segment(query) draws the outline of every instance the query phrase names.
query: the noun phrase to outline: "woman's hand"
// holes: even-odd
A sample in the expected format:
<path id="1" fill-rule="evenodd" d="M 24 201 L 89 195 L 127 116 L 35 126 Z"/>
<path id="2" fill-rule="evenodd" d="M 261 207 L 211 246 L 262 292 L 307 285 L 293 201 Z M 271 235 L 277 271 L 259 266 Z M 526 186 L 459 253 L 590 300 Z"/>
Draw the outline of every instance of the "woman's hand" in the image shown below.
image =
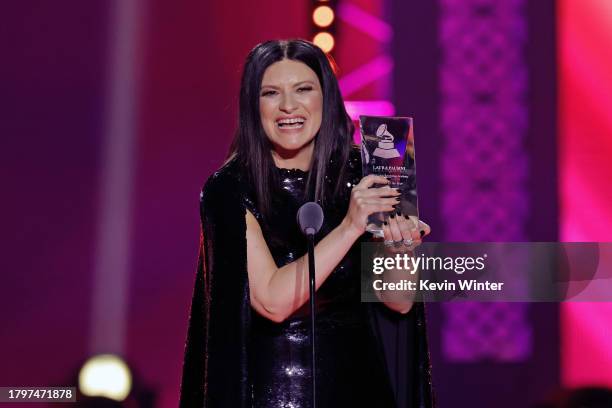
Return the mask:
<path id="1" fill-rule="evenodd" d="M 429 225 L 417 219 L 417 217 L 405 215 L 398 211 L 393 211 L 383 223 L 384 240 L 386 248 L 392 252 L 401 253 L 408 251 L 412 251 L 422 243 L 422 238 L 430 233 L 431 229 Z"/>
<path id="2" fill-rule="evenodd" d="M 427 224 L 417 219 L 417 217 L 404 215 L 397 211 L 390 214 L 383 223 L 383 229 L 385 244 L 385 252 L 392 254 L 404 253 L 413 251 L 422 242 L 422 238 L 430 233 L 431 229 Z M 381 302 L 390 309 L 403 314 L 407 313 L 411 310 L 414 300 L 414 292 L 403 293 L 393 290 L 381 290 L 375 292 Z M 388 283 L 398 283 L 408 279 L 416 283 L 419 275 L 412 272 L 408 274 L 401 270 L 386 270 L 382 279 Z"/>
<path id="3" fill-rule="evenodd" d="M 384 212 L 395 211 L 394 205 L 398 204 L 400 192 L 396 189 L 388 187 L 389 180 L 381 176 L 369 175 L 361 179 L 362 180 L 352 188 L 348 211 L 343 222 L 358 236 L 364 233 L 368 222 L 368 216 L 377 212 Z M 386 186 L 375 188 L 370 187 L 376 183 L 382 184 Z"/>

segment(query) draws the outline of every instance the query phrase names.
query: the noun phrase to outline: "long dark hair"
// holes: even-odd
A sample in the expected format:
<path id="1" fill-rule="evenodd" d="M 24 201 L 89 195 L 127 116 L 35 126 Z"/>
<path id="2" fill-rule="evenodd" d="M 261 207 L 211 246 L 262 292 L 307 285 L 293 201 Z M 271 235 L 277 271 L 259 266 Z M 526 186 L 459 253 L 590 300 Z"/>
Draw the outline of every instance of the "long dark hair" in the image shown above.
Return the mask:
<path id="1" fill-rule="evenodd" d="M 344 170 L 352 144 L 353 124 L 345 109 L 337 80 L 330 60 L 320 48 L 310 42 L 302 40 L 273 40 L 258 44 L 247 56 L 242 75 L 239 103 L 239 113 L 237 129 L 227 158 L 236 158 L 248 171 L 255 193 L 259 209 L 264 217 L 269 214 L 271 198 L 275 178 L 274 163 L 271 153 L 272 145 L 265 134 L 261 121 L 259 107 L 259 99 L 263 74 L 270 65 L 284 59 L 299 61 L 305 64 L 315 72 L 320 82 L 323 96 L 323 109 L 321 127 L 315 136 L 313 157 L 307 181 L 307 192 L 314 192 L 314 199 L 323 205 L 332 202 L 334 195 L 338 193 L 344 176 Z M 324 181 L 328 179 L 336 179 L 330 186 Z"/>

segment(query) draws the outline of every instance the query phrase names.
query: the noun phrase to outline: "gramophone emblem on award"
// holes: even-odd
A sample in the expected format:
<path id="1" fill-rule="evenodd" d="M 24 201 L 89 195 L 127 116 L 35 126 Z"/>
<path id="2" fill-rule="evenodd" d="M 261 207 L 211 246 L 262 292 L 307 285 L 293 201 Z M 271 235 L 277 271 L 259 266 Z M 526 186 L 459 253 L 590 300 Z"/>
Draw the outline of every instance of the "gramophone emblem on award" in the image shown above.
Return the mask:
<path id="1" fill-rule="evenodd" d="M 394 141 L 394 137 L 387 129 L 387 125 L 384 123 L 378 127 L 376 131 L 376 135 L 379 139 L 378 145 L 376 149 L 374 150 L 373 155 L 374 156 L 386 159 L 401 157 L 398 151 L 395 147 Z"/>

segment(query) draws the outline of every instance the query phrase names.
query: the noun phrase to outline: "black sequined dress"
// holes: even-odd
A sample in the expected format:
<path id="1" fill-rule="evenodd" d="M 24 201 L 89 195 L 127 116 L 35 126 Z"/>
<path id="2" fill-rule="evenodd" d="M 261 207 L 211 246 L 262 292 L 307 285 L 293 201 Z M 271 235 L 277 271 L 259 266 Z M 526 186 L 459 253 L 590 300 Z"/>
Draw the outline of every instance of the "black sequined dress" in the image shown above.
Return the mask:
<path id="1" fill-rule="evenodd" d="M 309 304 L 305 304 L 283 323 L 274 323 L 250 309 L 246 268 L 245 209 L 249 210 L 259 222 L 266 242 L 278 266 L 290 263 L 305 253 L 306 243 L 296 224 L 295 217 L 298 208 L 306 201 L 304 191 L 308 174 L 298 169 L 276 169 L 274 176 L 276 189 L 272 205 L 273 216 L 264 219 L 258 210 L 249 183 L 243 179 L 237 163 L 230 162 L 211 177 L 204 187 L 201 202 L 202 231 L 198 269 L 191 308 L 181 387 L 180 407 L 236 407 L 295 408 L 310 407 L 311 389 L 310 375 Z M 372 319 L 373 308 L 382 306 L 360 302 L 360 258 L 358 241 L 318 290 L 316 298 L 317 402 L 317 407 L 397 407 L 386 366 L 379 332 Z M 430 368 L 422 315 L 420 326 L 422 343 L 406 345 L 414 350 L 417 374 L 409 407 L 431 407 Z M 325 222 L 316 240 L 321 239 L 340 223 L 346 213 L 351 187 L 361 179 L 361 167 L 358 153 L 353 152 L 346 173 L 345 188 L 336 201 L 324 208 Z M 414 313 L 424 314 L 420 306 Z"/>

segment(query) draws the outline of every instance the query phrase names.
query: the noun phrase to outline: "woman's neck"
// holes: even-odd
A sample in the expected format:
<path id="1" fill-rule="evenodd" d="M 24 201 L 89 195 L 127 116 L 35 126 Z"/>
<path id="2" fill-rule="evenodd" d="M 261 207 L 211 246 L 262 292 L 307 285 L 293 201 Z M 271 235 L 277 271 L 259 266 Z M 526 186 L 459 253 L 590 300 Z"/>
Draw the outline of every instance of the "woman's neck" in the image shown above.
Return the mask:
<path id="1" fill-rule="evenodd" d="M 314 142 L 296 151 L 280 151 L 277 149 L 273 149 L 271 153 L 275 164 L 278 168 L 295 169 L 299 169 L 305 171 L 309 170 L 313 155 L 314 149 Z"/>

